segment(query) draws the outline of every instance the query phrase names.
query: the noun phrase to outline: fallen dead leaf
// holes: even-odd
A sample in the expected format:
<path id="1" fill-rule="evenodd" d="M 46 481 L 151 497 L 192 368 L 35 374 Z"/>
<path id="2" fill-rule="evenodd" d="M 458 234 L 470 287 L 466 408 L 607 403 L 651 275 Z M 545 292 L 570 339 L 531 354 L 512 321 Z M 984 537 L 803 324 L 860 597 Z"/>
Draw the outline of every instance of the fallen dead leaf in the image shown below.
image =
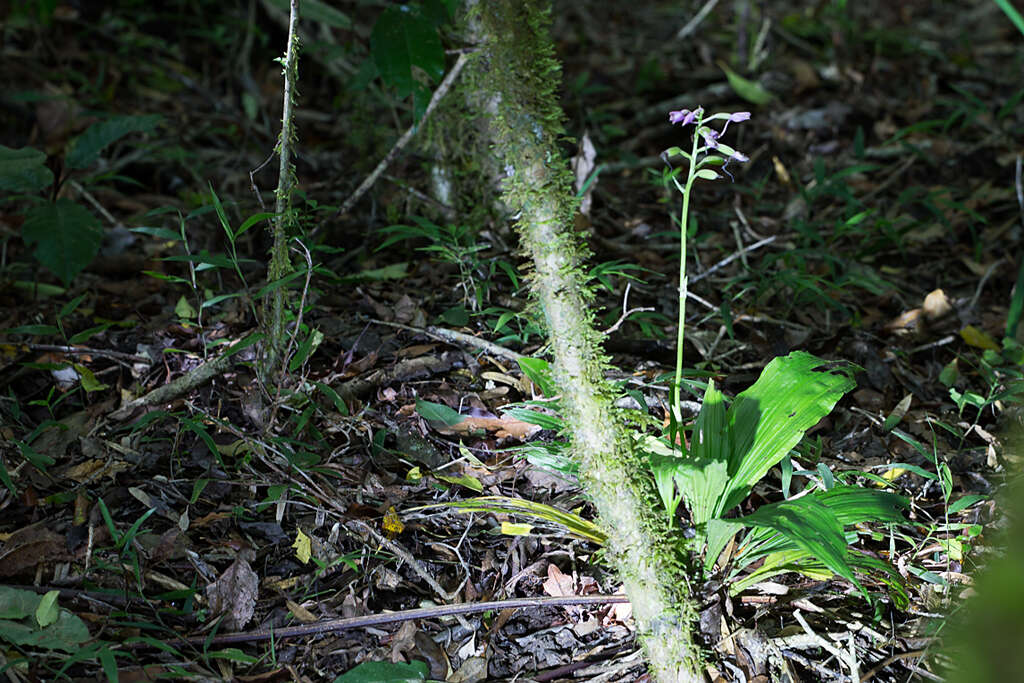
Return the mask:
<path id="1" fill-rule="evenodd" d="M 925 297 L 922 309 L 926 318 L 930 320 L 934 320 L 947 314 L 952 310 L 952 306 L 948 298 L 942 289 L 936 289 L 931 292 Z"/>
<path id="2" fill-rule="evenodd" d="M 543 588 L 545 593 L 552 596 L 570 596 L 575 595 L 574 586 L 574 582 L 572 576 L 564 574 L 554 563 L 548 565 L 547 572 L 548 578 L 543 584 Z"/>
<path id="3" fill-rule="evenodd" d="M 905 312 L 885 325 L 885 329 L 891 333 L 898 335 L 902 335 L 917 334 L 923 331 L 923 325 L 924 321 L 921 308 L 916 308 Z"/>
<path id="4" fill-rule="evenodd" d="M 207 586 L 206 593 L 212 614 L 224 616 L 224 629 L 231 631 L 240 630 L 252 619 L 258 594 L 258 578 L 241 552 L 230 567 L 213 583 Z"/>
<path id="5" fill-rule="evenodd" d="M 289 599 L 290 600 L 286 600 L 286 605 L 290 612 L 302 623 L 312 623 L 317 621 L 317 617 L 304 607 L 301 605 Z"/>
<path id="6" fill-rule="evenodd" d="M 0 576 L 12 576 L 45 562 L 67 559 L 68 554 L 65 550 L 64 538 L 45 527 L 43 521 L 17 530 L 9 536 L 0 550 Z"/>
<path id="7" fill-rule="evenodd" d="M 416 649 L 416 645 L 415 636 L 418 630 L 414 620 L 408 620 L 403 623 L 391 638 L 389 658 L 391 662 L 396 663 L 405 661 L 405 653 Z"/>

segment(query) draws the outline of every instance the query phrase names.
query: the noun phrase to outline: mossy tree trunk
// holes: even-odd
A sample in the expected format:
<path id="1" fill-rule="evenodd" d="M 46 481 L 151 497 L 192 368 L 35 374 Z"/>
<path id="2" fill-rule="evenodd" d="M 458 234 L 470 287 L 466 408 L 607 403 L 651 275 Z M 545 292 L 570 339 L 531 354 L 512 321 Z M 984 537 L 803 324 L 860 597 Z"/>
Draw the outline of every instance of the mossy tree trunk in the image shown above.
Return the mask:
<path id="1" fill-rule="evenodd" d="M 654 677 L 661 683 L 702 680 L 699 652 L 692 639 L 693 610 L 678 556 L 664 536 L 665 524 L 653 503 L 655 495 L 629 431 L 613 407 L 614 390 L 604 376 L 607 364 L 594 323 L 593 307 L 584 267 L 588 254 L 572 220 L 575 206 L 571 175 L 558 149 L 563 117 L 556 95 L 560 73 L 547 28 L 550 7 L 540 0 L 484 0 L 468 9 L 478 17 L 483 49 L 474 68 L 487 70 L 480 82 L 490 84 L 501 103 L 492 119 L 492 137 L 505 174 L 503 197 L 510 210 L 517 212 L 521 245 L 533 262 L 532 291 L 546 319 L 565 419 L 587 491 L 596 506 L 602 526 L 609 533 L 608 555 L 628 594 Z"/>

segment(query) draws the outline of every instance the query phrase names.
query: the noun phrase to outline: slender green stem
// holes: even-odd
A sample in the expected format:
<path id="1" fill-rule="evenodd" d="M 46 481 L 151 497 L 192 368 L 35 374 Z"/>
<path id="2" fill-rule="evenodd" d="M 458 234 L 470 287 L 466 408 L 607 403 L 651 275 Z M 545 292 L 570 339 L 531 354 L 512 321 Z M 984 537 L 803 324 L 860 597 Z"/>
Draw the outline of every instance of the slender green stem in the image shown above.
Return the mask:
<path id="1" fill-rule="evenodd" d="M 673 388 L 673 396 L 672 409 L 674 418 L 678 419 L 681 414 L 681 401 L 685 313 L 688 288 L 688 280 L 686 272 L 687 246 L 687 226 L 690 194 L 698 168 L 697 160 L 699 136 L 695 131 L 689 159 L 688 175 L 685 188 L 682 188 L 683 200 L 680 221 L 680 242 L 681 240 L 679 267 L 679 308 L 677 328 L 677 341 L 676 370 Z M 694 130 L 699 131 L 701 120 L 699 116 L 696 121 Z"/>

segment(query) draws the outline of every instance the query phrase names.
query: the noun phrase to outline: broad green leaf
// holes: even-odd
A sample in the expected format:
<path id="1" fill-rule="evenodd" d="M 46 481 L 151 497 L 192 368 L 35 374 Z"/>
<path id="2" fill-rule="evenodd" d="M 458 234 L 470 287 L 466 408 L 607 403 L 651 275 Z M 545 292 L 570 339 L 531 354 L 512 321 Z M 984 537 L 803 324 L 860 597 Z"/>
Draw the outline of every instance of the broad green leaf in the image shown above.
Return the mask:
<path id="1" fill-rule="evenodd" d="M 754 385 L 737 396 L 727 412 L 728 433 L 730 437 L 729 482 L 712 515 L 719 517 L 746 498 L 753 486 L 797 444 L 805 432 L 831 411 L 838 400 L 856 384 L 852 378 L 857 366 L 843 362 L 829 362 L 800 351 L 771 360 Z"/>
<path id="2" fill-rule="evenodd" d="M 753 572 L 730 584 L 729 588 L 730 594 L 738 594 L 754 584 L 780 574 L 791 572 L 795 572 L 813 579 L 826 580 L 835 574 L 802 549 L 791 548 L 766 555 L 762 564 Z M 904 583 L 898 571 L 885 561 L 847 548 L 847 562 L 857 570 L 885 583 L 889 589 L 889 595 L 897 609 L 905 609 L 909 602 Z"/>
<path id="3" fill-rule="evenodd" d="M 334 679 L 333 683 L 419 683 L 426 680 L 429 669 L 426 663 L 415 660 L 410 663 L 364 662 Z"/>
<path id="4" fill-rule="evenodd" d="M 53 184 L 54 177 L 50 169 L 45 166 L 46 154 L 39 150 L 28 147 L 13 149 L 0 145 L 0 191 L 9 192 L 36 192 Z"/>
<path id="5" fill-rule="evenodd" d="M 505 521 L 501 521 L 501 532 L 503 535 L 516 536 L 529 536 L 534 527 L 532 525 L 524 523 L 514 523 Z"/>
<path id="6" fill-rule="evenodd" d="M 109 387 L 97 379 L 95 375 L 90 369 L 83 365 L 75 362 L 72 366 L 78 374 L 82 388 L 87 392 L 91 392 L 103 390 Z"/>
<path id="7" fill-rule="evenodd" d="M 759 105 L 764 105 L 770 103 L 775 96 L 758 83 L 745 78 L 734 71 L 724 62 L 720 60 L 717 63 L 726 75 L 730 85 L 737 95 L 750 102 Z"/>
<path id="8" fill-rule="evenodd" d="M 453 15 L 452 8 L 450 3 L 446 3 L 441 0 L 423 0 L 421 4 L 421 11 L 425 19 L 435 26 L 439 26 L 447 22 Z"/>
<path id="9" fill-rule="evenodd" d="M 709 380 L 699 415 L 695 424 L 688 456 L 682 459 L 676 478 L 676 482 L 688 504 L 695 524 L 703 525 L 714 515 L 716 507 L 727 489 L 728 481 L 729 445 L 727 415 L 723 394 L 716 388 L 713 380 Z"/>
<path id="10" fill-rule="evenodd" d="M 532 443 L 510 449 L 508 451 L 524 458 L 533 466 L 545 470 L 563 478 L 572 479 L 578 476 L 579 468 L 578 463 L 567 455 L 568 446 L 563 442 L 545 442 L 537 441 Z"/>
<path id="11" fill-rule="evenodd" d="M 181 236 L 177 231 L 166 228 L 158 227 L 138 227 L 129 229 L 132 232 L 149 235 L 161 239 L 171 241 L 181 241 Z"/>
<path id="12" fill-rule="evenodd" d="M 772 529 L 821 562 L 831 571 L 853 583 L 870 602 L 869 596 L 857 579 L 848 561 L 846 539 L 842 528 L 834 512 L 813 497 L 806 497 L 762 506 L 752 514 L 732 520 L 722 520 L 727 523 L 756 526 Z"/>
<path id="13" fill-rule="evenodd" d="M 967 508 L 976 503 L 983 500 L 987 500 L 989 496 L 973 494 L 963 496 L 956 501 L 949 505 L 947 512 L 949 515 L 953 515 L 962 510 Z"/>
<path id="14" fill-rule="evenodd" d="M 414 67 L 423 70 L 432 81 L 440 80 L 444 73 L 444 53 L 437 30 L 411 5 L 393 5 L 386 8 L 379 17 L 371 33 L 370 46 L 372 57 L 382 78 L 386 84 L 395 88 L 399 97 L 406 97 L 422 86 L 415 78 Z"/>
<path id="15" fill-rule="evenodd" d="M 31 626 L 28 619 L 17 621 L 0 619 L 0 639 L 12 644 L 31 648 L 58 649 L 67 652 L 75 652 L 90 636 L 88 629 L 80 618 L 65 610 L 60 610 L 56 620 L 44 627 L 40 627 L 33 618 Z"/>
<path id="16" fill-rule="evenodd" d="M 105 646 L 99 648 L 96 653 L 96 657 L 99 661 L 108 681 L 115 681 L 119 680 L 119 669 L 114 652 L 109 647 Z"/>
<path id="17" fill-rule="evenodd" d="M 275 217 L 276 214 L 271 212 L 260 212 L 255 214 L 254 214 L 245 220 L 234 234 L 233 238 L 237 239 L 242 234 L 255 225 L 263 221 L 268 221 Z"/>
<path id="18" fill-rule="evenodd" d="M 341 415 L 346 416 L 350 415 L 348 407 L 343 398 L 331 387 L 325 383 L 318 381 L 313 381 L 313 385 L 317 387 L 324 395 L 328 397 Z"/>
<path id="19" fill-rule="evenodd" d="M 848 549 L 848 562 L 856 569 L 884 582 L 889 587 L 889 594 L 897 610 L 905 610 L 909 604 L 909 599 L 904 581 L 898 570 L 886 561 Z"/>
<path id="20" fill-rule="evenodd" d="M 882 432 L 887 433 L 890 431 L 903 419 L 910 407 L 913 395 L 908 393 L 897 405 L 885 420 L 882 427 Z"/>
<path id="21" fill-rule="evenodd" d="M 56 622 L 59 616 L 60 608 L 57 602 L 59 595 L 59 591 L 52 590 L 43 595 L 35 612 L 36 623 L 41 627 L 46 627 Z"/>
<path id="22" fill-rule="evenodd" d="M 455 476 L 441 475 L 437 473 L 436 478 L 440 480 L 451 484 L 464 486 L 478 493 L 483 492 L 483 484 L 476 478 L 466 474 Z"/>
<path id="23" fill-rule="evenodd" d="M 671 524 L 678 506 L 684 497 L 682 493 L 676 494 L 676 483 L 677 469 L 681 458 L 675 454 L 666 455 L 660 453 L 648 452 L 649 466 L 653 475 L 658 493 Z"/>
<path id="24" fill-rule="evenodd" d="M 308 336 L 300 343 L 294 355 L 289 362 L 289 370 L 293 372 L 302 366 L 316 350 L 324 339 L 324 334 L 315 328 L 310 331 Z"/>
<path id="25" fill-rule="evenodd" d="M 813 579 L 827 580 L 836 575 L 819 562 L 815 562 L 809 552 L 795 547 L 791 547 L 757 557 L 764 560 L 753 572 L 731 583 L 729 587 L 730 594 L 738 594 L 753 585 L 777 575 L 789 572 L 795 572 Z"/>
<path id="26" fill-rule="evenodd" d="M 22 236 L 27 244 L 35 244 L 34 255 L 40 264 L 52 271 L 66 286 L 90 263 L 98 252 L 103 236 L 99 221 L 85 208 L 67 199 L 62 198 L 53 203 L 48 203 L 36 206 L 27 211 L 22 228 Z"/>
<path id="27" fill-rule="evenodd" d="M 70 344 L 82 344 L 94 336 L 102 333 L 114 325 L 111 323 L 104 323 L 84 330 L 71 336 L 68 340 Z"/>
<path id="28" fill-rule="evenodd" d="M 960 331 L 960 335 L 966 343 L 974 347 L 994 351 L 999 351 L 1000 347 L 992 337 L 984 331 L 972 325 L 967 325 Z"/>
<path id="29" fill-rule="evenodd" d="M 893 481 L 903 474 L 908 471 L 927 479 L 934 480 L 938 479 L 937 475 L 918 466 L 907 463 L 891 463 L 884 466 L 888 469 L 881 476 L 887 483 Z"/>
<path id="30" fill-rule="evenodd" d="M 829 490 L 817 492 L 811 496 L 832 510 L 841 526 L 846 526 L 868 522 L 904 523 L 907 521 L 901 511 L 909 507 L 909 502 L 905 497 L 887 492 L 855 486 L 837 486 Z"/>
<path id="31" fill-rule="evenodd" d="M 564 422 L 561 417 L 540 412 L 526 407 L 518 406 L 511 407 L 502 409 L 502 415 L 539 426 L 543 429 L 560 431 L 565 427 Z"/>
<path id="32" fill-rule="evenodd" d="M 21 455 L 31 464 L 40 470 L 46 472 L 48 466 L 53 465 L 56 461 L 50 456 L 36 451 L 29 445 L 20 441 L 15 441 L 19 448 Z"/>
<path id="33" fill-rule="evenodd" d="M 67 163 L 70 168 L 77 169 L 86 168 L 96 161 L 101 151 L 110 144 L 128 134 L 135 132 L 149 132 L 160 122 L 162 117 L 158 115 L 147 115 L 145 116 L 119 116 L 94 124 L 72 141 L 70 150 L 67 155 Z"/>
<path id="34" fill-rule="evenodd" d="M 461 423 L 465 420 L 465 416 L 445 405 L 417 399 L 416 404 L 417 411 L 425 420 L 436 422 L 440 422 L 448 426 L 453 426 Z"/>
<path id="35" fill-rule="evenodd" d="M 29 616 L 35 612 L 41 600 L 40 596 L 33 592 L 2 585 L 0 585 L 0 619 L 19 620 Z"/>
<path id="36" fill-rule="evenodd" d="M 558 390 L 556 385 L 552 378 L 549 363 L 543 359 L 528 357 L 524 357 L 517 360 L 521 370 L 532 382 L 538 386 L 545 397 L 550 398 L 558 395 Z"/>
<path id="37" fill-rule="evenodd" d="M 719 519 L 712 518 L 707 522 L 705 530 L 706 547 L 705 551 L 704 568 L 706 572 L 710 573 L 729 541 L 740 529 L 735 525 Z"/>
<path id="38" fill-rule="evenodd" d="M 846 527 L 865 522 L 902 523 L 907 522 L 901 511 L 910 505 L 905 498 L 892 493 L 852 486 L 839 486 L 827 491 L 817 491 L 807 496 L 830 508 L 841 526 Z M 794 551 L 799 548 L 790 540 L 766 528 L 757 528 L 748 534 L 736 556 L 736 566 L 743 567 L 770 555 Z M 856 532 L 849 532 L 846 539 L 852 542 L 857 538 Z"/>

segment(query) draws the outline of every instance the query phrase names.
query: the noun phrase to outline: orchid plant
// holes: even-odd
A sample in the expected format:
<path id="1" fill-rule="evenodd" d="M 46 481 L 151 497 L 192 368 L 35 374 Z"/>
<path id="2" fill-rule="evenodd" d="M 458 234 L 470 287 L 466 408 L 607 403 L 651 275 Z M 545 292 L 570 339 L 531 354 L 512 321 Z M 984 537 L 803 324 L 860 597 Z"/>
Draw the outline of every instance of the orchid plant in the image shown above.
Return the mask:
<path id="1" fill-rule="evenodd" d="M 720 566 L 735 591 L 780 572 L 795 571 L 818 576 L 836 574 L 852 582 L 867 599 L 871 598 L 858 580 L 857 572 L 870 571 L 888 584 L 895 602 L 906 600 L 897 572 L 887 563 L 856 551 L 857 524 L 868 522 L 901 523 L 907 501 L 896 494 L 855 486 L 835 485 L 832 476 L 808 477 L 808 488 L 778 503 L 766 504 L 744 517 L 728 517 L 772 467 L 782 463 L 787 493 L 793 465 L 788 456 L 809 428 L 830 412 L 841 397 L 855 386 L 853 363 L 827 361 L 801 351 L 771 360 L 757 381 L 726 406 L 725 397 L 709 379 L 702 406 L 687 443 L 680 431 L 684 327 L 687 290 L 686 255 L 689 200 L 695 181 L 731 178 L 729 164 L 749 161 L 745 155 L 721 141 L 730 124 L 749 120 L 750 112 L 707 114 L 701 108 L 669 112 L 670 124 L 693 125 L 689 151 L 673 146 L 661 155 L 672 170 L 668 176 L 683 196 L 680 224 L 679 303 L 676 364 L 668 432 L 664 437 L 638 435 L 642 449 L 647 453 L 656 486 L 671 524 L 681 502 L 685 502 L 695 534 L 696 551 L 703 556 L 705 574 Z M 670 164 L 678 156 L 688 162 L 686 176 Z M 723 552 L 735 536 L 750 528 L 731 552 Z M 760 567 L 744 576 L 739 574 L 761 559 Z M 708 124 L 717 121 L 725 122 L 719 131 Z"/>

